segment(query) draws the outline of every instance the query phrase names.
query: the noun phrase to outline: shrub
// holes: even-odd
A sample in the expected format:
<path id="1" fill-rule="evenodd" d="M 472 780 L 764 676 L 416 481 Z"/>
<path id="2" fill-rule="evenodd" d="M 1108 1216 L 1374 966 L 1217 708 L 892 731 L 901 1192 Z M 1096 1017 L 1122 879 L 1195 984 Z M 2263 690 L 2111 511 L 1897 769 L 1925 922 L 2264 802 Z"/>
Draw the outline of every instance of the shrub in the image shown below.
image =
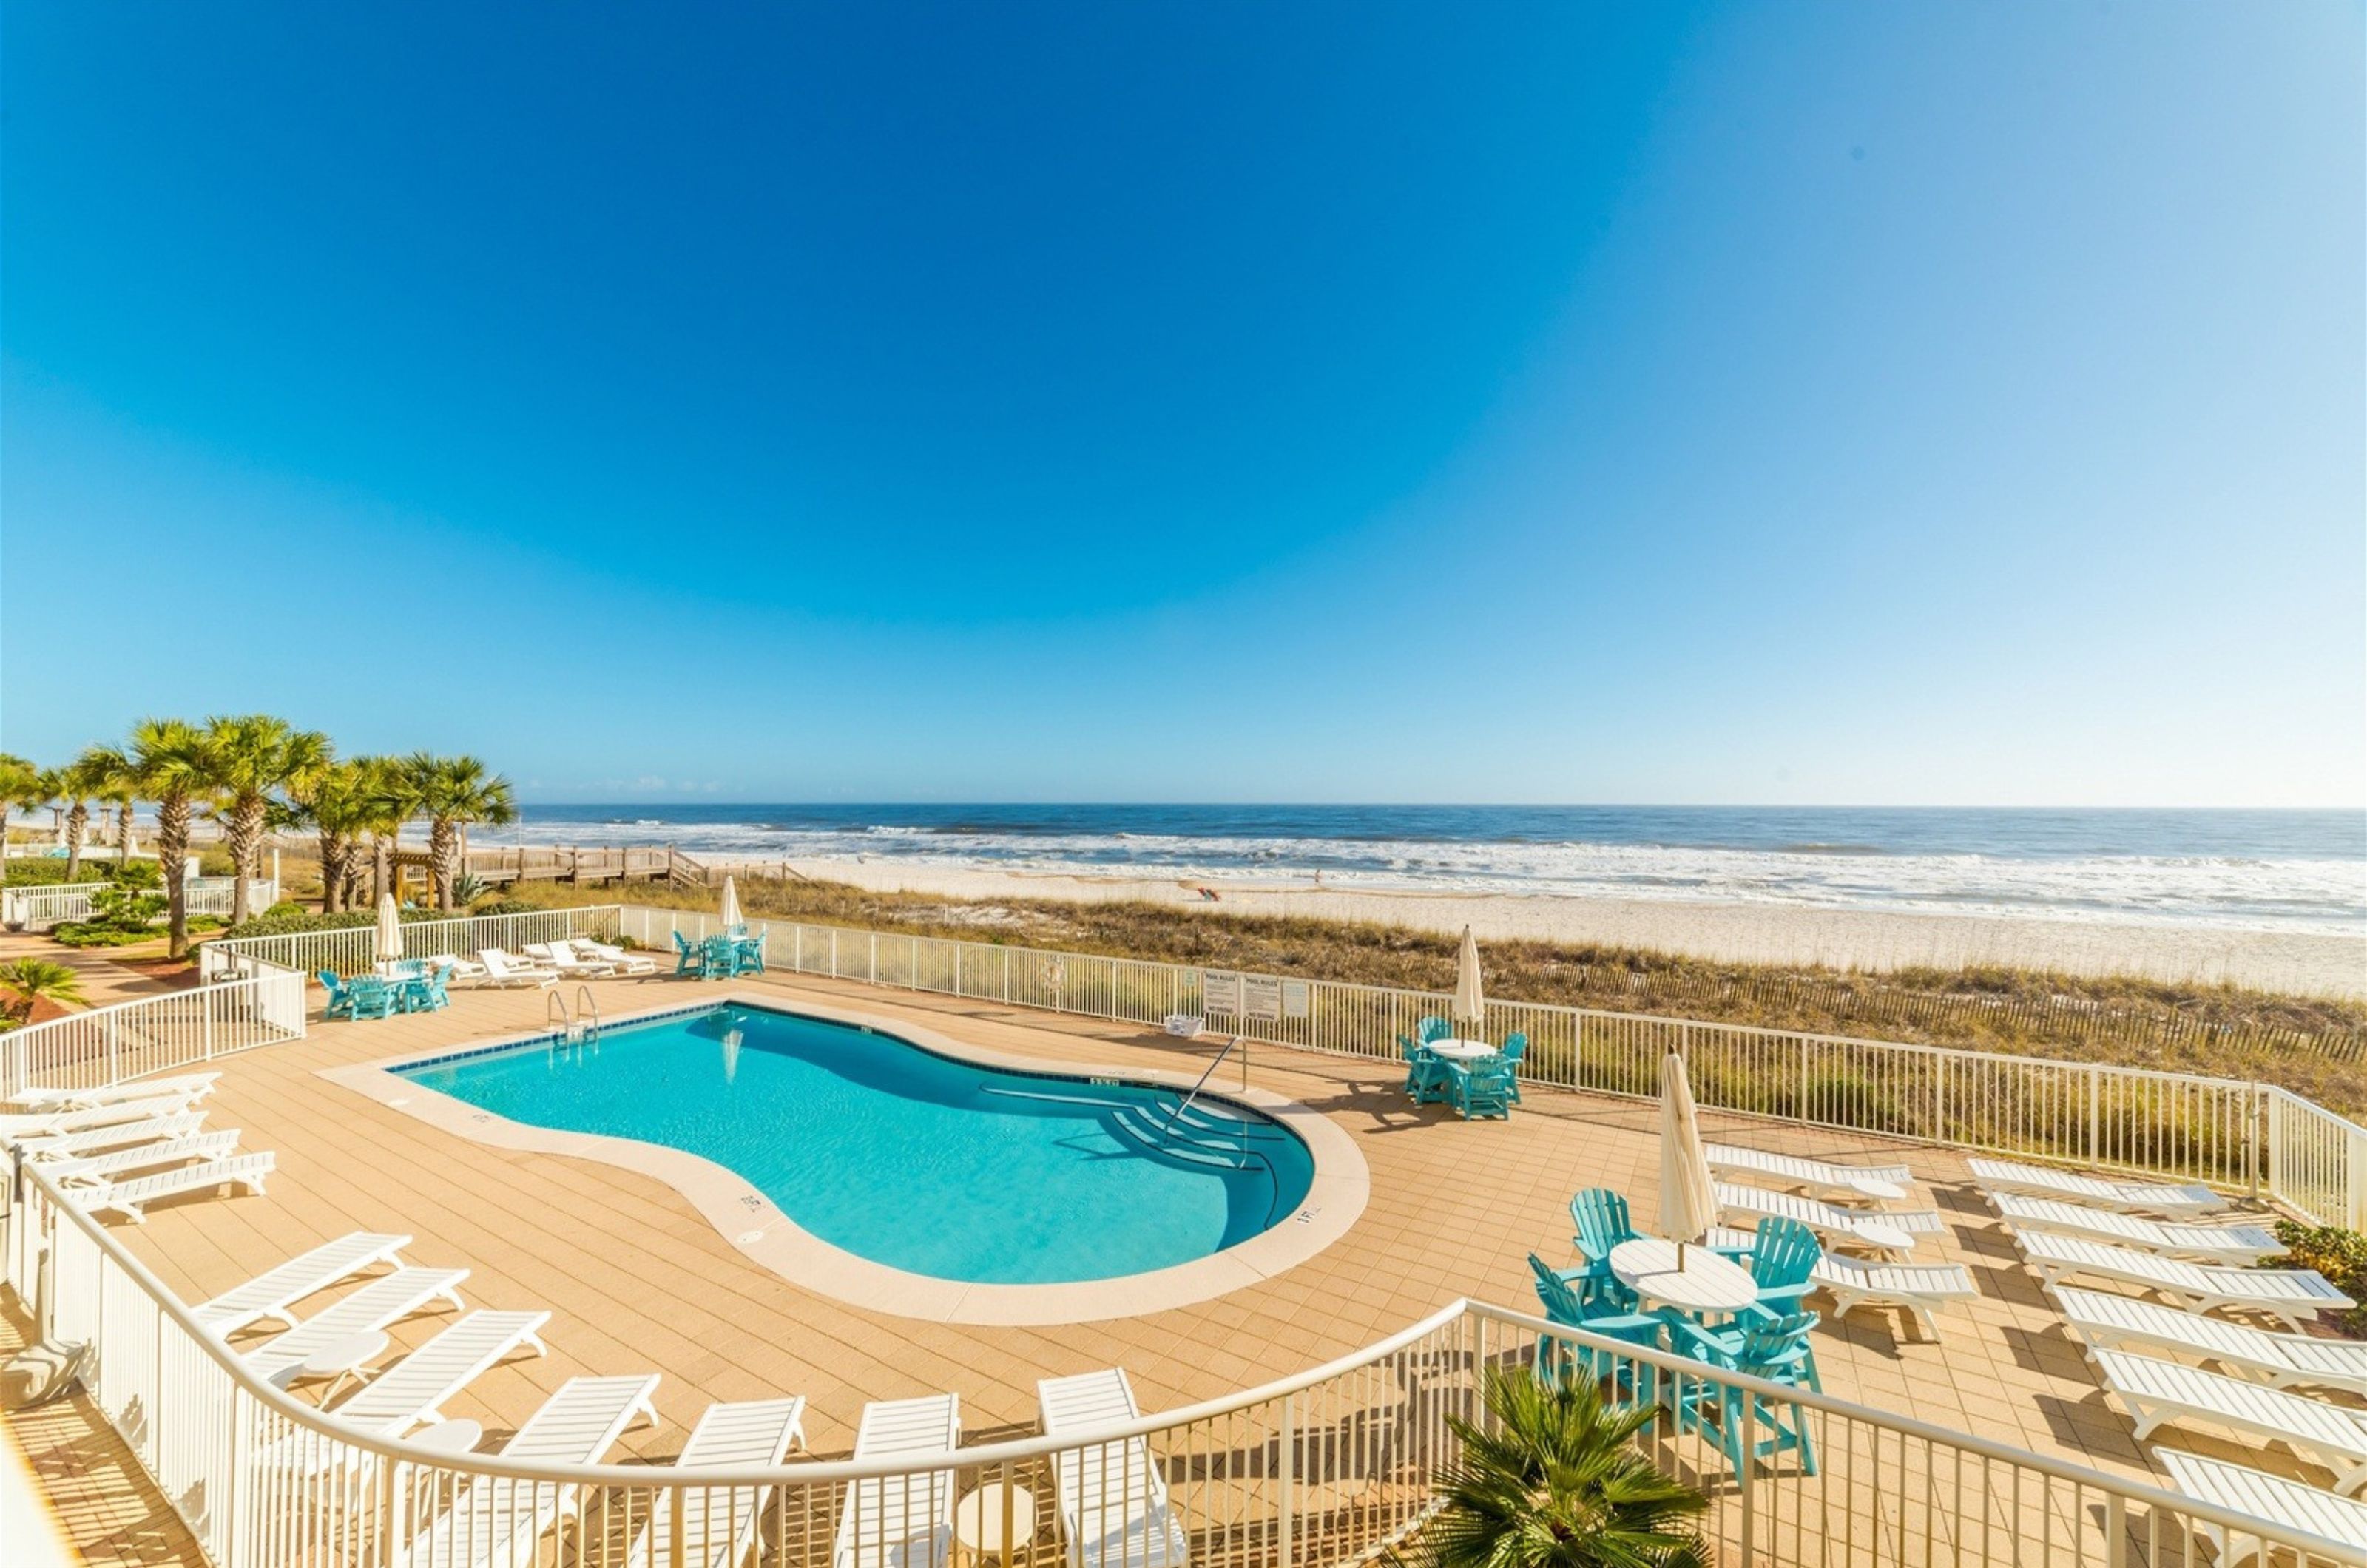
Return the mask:
<path id="1" fill-rule="evenodd" d="M 199 858 L 198 874 L 208 877 L 225 877 L 234 875 L 236 871 L 235 863 L 226 848 L 218 846 L 203 851 Z"/>
<path id="2" fill-rule="evenodd" d="M 48 935 L 62 945 L 75 948 L 119 947 L 163 939 L 166 933 L 163 930 L 113 925 L 99 921 L 64 923 L 52 928 Z"/>
<path id="3" fill-rule="evenodd" d="M 80 976 L 73 968 L 51 961 L 28 957 L 0 965 L 0 988 L 14 998 L 8 1010 L 19 1021 L 28 1018 L 37 1000 L 46 998 L 61 1005 L 77 1005 L 85 999 L 80 986 Z"/>
<path id="4" fill-rule="evenodd" d="M 498 916 L 543 912 L 543 906 L 526 900 L 509 897 L 493 899 L 481 907 L 472 908 L 469 913 L 478 916 Z"/>
<path id="5" fill-rule="evenodd" d="M 2351 1299 L 2367 1303 L 2367 1235 L 2339 1226 L 2317 1226 L 2285 1219 L 2275 1224 L 2275 1235 L 2289 1248 L 2285 1258 L 2269 1260 L 2268 1266 L 2315 1269 Z M 2338 1320 L 2345 1332 L 2355 1337 L 2367 1338 L 2367 1304 L 2350 1309 Z"/>
<path id="6" fill-rule="evenodd" d="M 11 860 L 6 863 L 5 881 L 10 886 L 55 886 L 66 884 L 66 859 L 43 857 Z M 105 880 L 105 871 L 96 862 L 85 861 L 74 881 L 78 884 Z"/>

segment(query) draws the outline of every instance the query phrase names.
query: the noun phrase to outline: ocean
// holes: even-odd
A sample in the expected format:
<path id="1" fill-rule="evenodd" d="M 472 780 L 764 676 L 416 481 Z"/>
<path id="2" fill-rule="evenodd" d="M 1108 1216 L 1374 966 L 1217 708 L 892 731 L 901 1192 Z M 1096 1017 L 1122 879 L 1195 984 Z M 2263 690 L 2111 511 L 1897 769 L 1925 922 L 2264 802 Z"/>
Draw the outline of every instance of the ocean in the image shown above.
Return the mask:
<path id="1" fill-rule="evenodd" d="M 722 861 L 887 861 L 930 866 L 1153 877 L 1219 886 L 1228 882 L 1402 891 L 1473 892 L 1940 912 L 2356 935 L 2367 932 L 2367 813 L 2335 810 L 1996 809 L 1800 807 L 1094 805 L 528 805 L 516 827 L 472 833 L 474 843 L 672 844 L 687 854 Z"/>

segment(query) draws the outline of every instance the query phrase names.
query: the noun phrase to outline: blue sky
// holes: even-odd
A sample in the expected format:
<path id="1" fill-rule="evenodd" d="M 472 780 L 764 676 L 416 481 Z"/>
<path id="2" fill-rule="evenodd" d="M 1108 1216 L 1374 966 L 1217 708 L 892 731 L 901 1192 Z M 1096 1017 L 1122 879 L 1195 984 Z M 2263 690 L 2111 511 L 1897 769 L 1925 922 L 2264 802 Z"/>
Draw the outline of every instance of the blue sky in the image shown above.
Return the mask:
<path id="1" fill-rule="evenodd" d="M 275 709 L 362 750 L 477 750 L 538 798 L 1433 800 L 2356 806 L 2367 801 L 2367 259 L 2361 12 L 2350 4 L 1966 6 L 1876 4 L 1738 6 L 785 6 L 621 12 L 290 6 L 6 9 L 0 318 L 0 745 L 51 761 L 147 713 Z"/>

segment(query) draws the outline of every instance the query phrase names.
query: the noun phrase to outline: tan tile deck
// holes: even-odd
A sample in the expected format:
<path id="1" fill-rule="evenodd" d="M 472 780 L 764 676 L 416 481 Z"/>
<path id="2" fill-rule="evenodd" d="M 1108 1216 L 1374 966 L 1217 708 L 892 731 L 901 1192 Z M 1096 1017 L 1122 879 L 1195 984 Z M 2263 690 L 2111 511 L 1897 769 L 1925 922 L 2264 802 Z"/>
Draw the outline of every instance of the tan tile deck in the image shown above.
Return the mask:
<path id="1" fill-rule="evenodd" d="M 605 1164 L 498 1149 L 444 1134 L 319 1077 L 317 1069 L 539 1028 L 546 998 L 534 991 L 458 993 L 448 1012 L 365 1023 L 318 1025 L 311 1040 L 228 1057 L 210 1124 L 244 1129 L 244 1146 L 277 1150 L 279 1169 L 267 1196 L 160 1204 L 147 1225 L 119 1230 L 168 1283 L 193 1300 L 216 1292 L 318 1241 L 354 1229 L 410 1231 L 413 1262 L 468 1266 L 470 1305 L 552 1308 L 549 1357 L 499 1368 L 446 1408 L 505 1431 L 568 1375 L 658 1371 L 663 1427 L 628 1439 L 619 1452 L 669 1457 L 707 1401 L 798 1391 L 811 1399 L 807 1429 L 818 1454 L 844 1452 L 864 1402 L 951 1389 L 961 1394 L 966 1442 L 1033 1432 L 1037 1377 L 1123 1364 L 1150 1411 L 1207 1399 L 1350 1351 L 1463 1295 L 1533 1310 L 1524 1254 L 1569 1258 L 1567 1200 L 1577 1188 L 1606 1184 L 1628 1194 L 1640 1226 L 1653 1219 L 1658 1152 L 1651 1105 L 1538 1090 L 1510 1122 L 1471 1123 L 1405 1101 L 1396 1066 L 1260 1047 L 1251 1081 L 1325 1111 L 1355 1138 L 1372 1169 L 1372 1201 L 1349 1235 L 1311 1261 L 1260 1286 L 1150 1316 L 1048 1329 L 949 1326 L 857 1310 L 804 1291 L 743 1258 L 668 1185 Z M 2108 1406 L 2050 1307 L 1965 1182 L 1960 1158 L 1939 1150 L 1711 1116 L 1709 1129 L 1764 1146 L 1845 1158 L 1905 1157 L 1956 1223 L 1919 1252 L 1967 1264 L 1983 1293 L 1977 1303 L 1942 1314 L 1943 1343 L 1919 1342 L 1897 1315 L 1863 1312 L 1821 1329 L 1818 1348 L 1828 1393 L 2124 1474 L 2150 1474 L 2124 1419 Z M 1118 1025 L 827 981 L 771 979 L 769 990 L 923 1021 L 951 1036 L 1014 1055 L 1173 1069 L 1212 1050 Z M 697 997 L 695 982 L 597 982 L 601 1009 L 609 1016 Z M 2290 1471 L 2282 1457 L 2180 1432 L 2166 1440 Z M 402 1344 L 433 1331 L 432 1317 L 398 1332 Z"/>

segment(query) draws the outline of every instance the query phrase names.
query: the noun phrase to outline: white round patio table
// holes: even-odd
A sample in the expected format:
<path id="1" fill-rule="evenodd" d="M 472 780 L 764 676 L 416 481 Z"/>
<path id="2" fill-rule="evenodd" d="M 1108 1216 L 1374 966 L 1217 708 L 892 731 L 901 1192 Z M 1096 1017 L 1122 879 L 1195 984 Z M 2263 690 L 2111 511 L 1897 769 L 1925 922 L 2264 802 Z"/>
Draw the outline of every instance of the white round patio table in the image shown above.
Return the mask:
<path id="1" fill-rule="evenodd" d="M 1500 1048 L 1483 1042 L 1457 1039 L 1442 1039 L 1428 1043 L 1425 1048 L 1434 1055 L 1448 1060 L 1469 1063 L 1498 1055 Z"/>
<path id="2" fill-rule="evenodd" d="M 954 1535 L 972 1562 L 989 1558 L 1008 1562 L 1014 1549 L 1033 1540 L 1036 1533 L 1035 1498 L 1026 1487 L 980 1486 L 965 1495 L 956 1507 Z"/>
<path id="3" fill-rule="evenodd" d="M 1898 1184 L 1870 1177 L 1852 1177 L 1848 1179 L 1848 1186 L 1855 1194 L 1880 1201 L 1896 1201 L 1908 1197 L 1907 1190 Z"/>
<path id="4" fill-rule="evenodd" d="M 299 1366 L 289 1378 L 289 1383 L 324 1378 L 331 1380 L 319 1394 L 318 1403 L 324 1405 L 348 1379 L 361 1378 L 368 1363 L 386 1350 L 391 1340 L 384 1331 L 368 1331 L 351 1335 L 328 1342 Z"/>
<path id="5" fill-rule="evenodd" d="M 1613 1275 L 1646 1303 L 1701 1314 L 1732 1314 L 1757 1300 L 1756 1283 L 1744 1269 L 1699 1242 L 1685 1245 L 1682 1269 L 1678 1269 L 1678 1243 L 1657 1237 L 1642 1237 L 1620 1243 L 1613 1248 L 1608 1260 Z"/>
<path id="6" fill-rule="evenodd" d="M 1856 1242 L 1886 1252 L 1902 1254 L 1913 1252 L 1916 1243 L 1913 1235 L 1875 1218 L 1853 1220 L 1850 1228 L 1852 1237 Z"/>
<path id="7" fill-rule="evenodd" d="M 410 1446 L 443 1454 L 458 1455 L 473 1451 L 482 1436 L 481 1425 L 473 1419 L 462 1417 L 438 1422 L 412 1434 L 405 1439 Z"/>

